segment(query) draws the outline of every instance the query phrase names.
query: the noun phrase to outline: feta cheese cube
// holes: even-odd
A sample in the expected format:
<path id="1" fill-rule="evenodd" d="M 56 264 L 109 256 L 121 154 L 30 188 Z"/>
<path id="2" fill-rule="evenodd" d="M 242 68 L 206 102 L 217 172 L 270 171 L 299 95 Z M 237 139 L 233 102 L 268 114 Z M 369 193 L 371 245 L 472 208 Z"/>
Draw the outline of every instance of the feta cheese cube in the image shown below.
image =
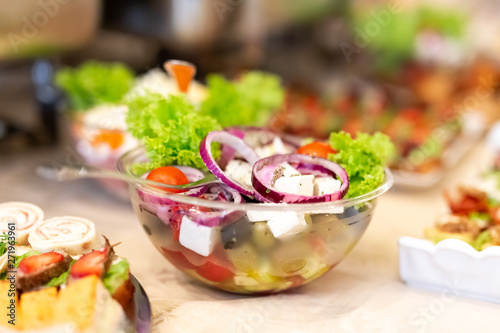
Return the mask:
<path id="1" fill-rule="evenodd" d="M 300 172 L 291 166 L 289 163 L 285 162 L 279 165 L 280 168 L 281 166 L 281 171 L 282 177 L 289 177 L 300 176 Z"/>
<path id="2" fill-rule="evenodd" d="M 280 212 L 270 219 L 269 219 L 267 223 L 271 231 L 276 238 L 290 236 L 298 233 L 303 230 L 308 226 L 303 213 L 299 213 L 290 211 L 283 211 L 285 212 Z"/>
<path id="3" fill-rule="evenodd" d="M 282 177 L 277 179 L 274 184 L 274 188 L 278 191 L 281 192 L 294 194 L 308 196 L 312 196 L 314 192 L 314 175 L 303 175 L 305 176 Z"/>
<path id="4" fill-rule="evenodd" d="M 203 226 L 196 223 L 186 216 L 182 218 L 180 229 L 179 240 L 180 244 L 189 249 L 201 255 L 206 257 L 212 252 L 215 245 L 217 239 L 217 235 L 216 228 L 212 227 Z"/>
<path id="5" fill-rule="evenodd" d="M 246 186 L 251 187 L 252 166 L 247 162 L 240 160 L 230 160 L 225 169 L 225 172 L 228 177 Z"/>
<path id="6" fill-rule="evenodd" d="M 279 137 L 275 137 L 272 142 L 271 144 L 268 144 L 264 146 L 255 148 L 256 153 L 260 156 L 259 157 L 263 158 L 278 154 L 286 154 L 291 153 L 291 150 L 287 148 L 283 142 Z"/>
<path id="7" fill-rule="evenodd" d="M 318 177 L 314 179 L 314 195 L 321 195 L 330 194 L 336 192 L 340 189 L 341 185 L 341 181 L 331 177 Z"/>
<path id="8" fill-rule="evenodd" d="M 267 146 L 259 147 L 258 147 L 254 149 L 257 154 L 260 158 L 263 158 L 268 157 L 274 155 L 272 145 L 265 145 Z"/>

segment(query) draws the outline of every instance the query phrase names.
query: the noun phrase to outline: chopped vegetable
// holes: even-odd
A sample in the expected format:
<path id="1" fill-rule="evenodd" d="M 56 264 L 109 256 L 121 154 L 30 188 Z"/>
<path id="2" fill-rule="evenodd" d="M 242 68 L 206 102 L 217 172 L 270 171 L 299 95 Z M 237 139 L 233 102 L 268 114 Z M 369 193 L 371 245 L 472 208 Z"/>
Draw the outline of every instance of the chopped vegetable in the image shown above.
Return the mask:
<path id="1" fill-rule="evenodd" d="M 54 252 L 44 253 L 39 255 L 35 255 L 22 259 L 19 264 L 19 270 L 24 273 L 32 273 L 51 265 L 59 262 L 64 260 L 64 255 L 60 253 Z"/>
<path id="2" fill-rule="evenodd" d="M 479 235 L 474 241 L 472 245 L 477 251 L 481 251 L 482 250 L 484 245 L 492 241 L 491 235 L 489 230 L 486 230 L 479 234 Z"/>
<path id="3" fill-rule="evenodd" d="M 0 256 L 6 253 L 7 252 L 7 248 L 9 244 L 8 239 L 8 235 L 4 232 L 0 237 Z"/>
<path id="4" fill-rule="evenodd" d="M 168 166 L 160 167 L 153 170 L 148 174 L 147 179 L 158 182 L 171 185 L 177 185 L 188 184 L 189 181 L 185 174 L 180 170 L 174 167 Z M 182 190 L 170 189 L 166 188 L 160 188 L 163 190 L 169 192 L 176 193 L 180 193 L 185 191 Z"/>
<path id="5" fill-rule="evenodd" d="M 382 184 L 385 178 L 384 168 L 387 162 L 394 153 L 394 146 L 391 142 L 388 136 L 381 133 L 376 133 L 372 136 L 364 133 L 357 133 L 355 140 L 347 133 L 342 131 L 330 134 L 330 145 L 338 153 L 329 155 L 329 159 L 343 167 L 347 172 L 349 179 L 349 190 L 344 198 L 353 198 L 367 193 L 373 190 Z"/>
<path id="6" fill-rule="evenodd" d="M 119 287 L 126 281 L 129 279 L 129 264 L 127 260 L 124 259 L 120 261 L 111 265 L 109 269 L 103 277 L 103 281 L 104 285 L 108 291 L 113 295 Z"/>
<path id="7" fill-rule="evenodd" d="M 210 131 L 219 130 L 222 126 L 213 118 L 206 115 L 201 115 L 194 110 L 194 106 L 182 96 L 172 96 L 165 98 L 158 94 L 149 93 L 143 96 L 137 96 L 127 102 L 129 109 L 127 117 L 128 127 L 133 136 L 141 140 L 146 150 L 146 155 L 152 162 L 136 166 L 134 172 L 139 173 L 167 165 L 178 165 L 189 166 L 201 169 L 206 169 L 199 153 L 199 146 L 201 141 Z M 220 153 L 219 148 L 214 144 L 211 151 L 217 158 Z"/>
<path id="8" fill-rule="evenodd" d="M 69 268 L 67 271 L 49 281 L 46 285 L 48 287 L 57 287 L 63 285 L 61 284 L 65 284 L 69 276 L 70 272 Z M 76 261 L 72 261 L 70 265 L 70 269 L 71 267 Z"/>
<path id="9" fill-rule="evenodd" d="M 327 159 L 329 154 L 335 154 L 336 152 L 328 143 L 322 142 L 313 142 L 300 147 L 297 151 L 298 154 L 303 154 L 313 156 L 321 157 Z"/>
<path id="10" fill-rule="evenodd" d="M 110 259 L 110 253 L 111 249 L 106 248 L 101 251 L 95 250 L 89 253 L 85 254 L 80 258 L 72 266 L 70 270 L 70 275 L 74 278 L 81 278 L 92 275 L 102 277 L 105 271 L 106 264 Z"/>
<path id="11" fill-rule="evenodd" d="M 17 268 L 22 260 L 28 257 L 33 256 L 40 255 L 41 253 L 37 251 L 30 251 L 22 255 L 18 256 L 15 257 L 14 266 L 15 267 Z"/>
<path id="12" fill-rule="evenodd" d="M 251 126 L 262 126 L 266 124 L 270 118 L 273 112 L 282 107 L 284 100 L 284 90 L 281 85 L 279 77 L 267 73 L 256 71 L 245 73 L 239 81 L 229 81 L 219 75 L 212 75 L 208 77 L 207 83 L 209 91 L 209 97 L 201 104 L 201 114 L 208 115 L 214 117 L 224 127 L 240 125 Z"/>
<path id="13" fill-rule="evenodd" d="M 78 111 L 87 110 L 98 105 L 119 103 L 127 92 L 132 88 L 134 77 L 133 71 L 125 65 L 117 63 L 101 63 L 94 61 L 89 61 L 77 68 L 64 68 L 57 73 L 55 79 L 56 85 L 60 87 L 66 94 L 69 100 L 71 109 Z"/>

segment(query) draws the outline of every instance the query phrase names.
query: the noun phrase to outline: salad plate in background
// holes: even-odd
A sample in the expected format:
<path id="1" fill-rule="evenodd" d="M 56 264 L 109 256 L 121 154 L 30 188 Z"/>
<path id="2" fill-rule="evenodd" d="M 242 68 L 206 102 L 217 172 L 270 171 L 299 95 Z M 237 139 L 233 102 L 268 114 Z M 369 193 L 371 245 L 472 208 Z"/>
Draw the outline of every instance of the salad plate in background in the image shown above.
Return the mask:
<path id="1" fill-rule="evenodd" d="M 419 239 L 411 237 L 403 237 L 399 239 L 400 274 L 403 281 L 409 285 L 415 287 L 456 294 L 493 302 L 500 303 L 500 288 L 495 277 L 500 273 L 498 269 L 500 261 L 500 167 L 498 163 L 498 141 L 499 128 L 496 124 L 490 132 L 488 139 L 493 155 L 492 162 L 487 170 L 479 171 L 474 180 L 460 186 L 456 190 L 446 192 L 445 197 L 448 203 L 449 212 L 438 218 L 434 226 L 430 227 L 425 230 L 426 239 Z"/>
<path id="2" fill-rule="evenodd" d="M 129 150 L 137 146 L 138 141 L 127 129 L 126 117 L 128 109 L 127 100 L 150 93 L 155 93 L 165 97 L 182 94 L 193 107 L 201 113 L 214 116 L 224 126 L 233 126 L 238 125 L 257 126 L 264 125 L 272 113 L 280 107 L 283 101 L 283 90 L 279 78 L 271 74 L 255 71 L 244 73 L 234 82 L 216 74 L 210 74 L 207 78 L 207 86 L 193 80 L 196 70 L 192 64 L 179 61 L 170 61 L 165 63 L 166 69 L 171 64 L 184 66 L 191 71 L 183 92 L 174 72 L 168 74 L 163 70 L 156 68 L 136 77 L 131 69 L 120 63 L 103 63 L 89 61 L 76 68 L 63 68 L 56 74 L 56 82 L 66 95 L 68 104 L 63 111 L 66 126 L 72 139 L 74 149 L 86 164 L 114 170 L 119 157 Z M 126 183 L 114 180 L 99 180 L 105 187 L 120 198 L 128 200 Z"/>

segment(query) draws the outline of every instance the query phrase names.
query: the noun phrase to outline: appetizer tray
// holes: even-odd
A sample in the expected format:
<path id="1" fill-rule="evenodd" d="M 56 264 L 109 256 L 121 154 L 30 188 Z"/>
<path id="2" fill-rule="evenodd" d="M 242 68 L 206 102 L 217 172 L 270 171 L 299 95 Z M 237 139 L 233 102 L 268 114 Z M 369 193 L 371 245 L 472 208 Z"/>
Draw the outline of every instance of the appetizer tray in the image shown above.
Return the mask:
<path id="1" fill-rule="evenodd" d="M 145 291 L 138 281 L 135 276 L 131 275 L 132 284 L 134 285 L 135 289 L 133 300 L 133 309 L 130 311 L 132 312 L 129 316 L 137 333 L 149 333 L 151 330 L 151 308 L 149 300 L 147 295 Z"/>
<path id="2" fill-rule="evenodd" d="M 456 239 L 446 239 L 435 245 L 431 241 L 409 237 L 400 237 L 399 243 L 400 276 L 405 283 L 412 287 L 434 291 L 450 297 L 459 296 L 468 297 L 500 304 L 500 285 L 497 280 L 500 275 L 500 246 L 493 246 L 479 252 L 463 241 Z"/>
<path id="3" fill-rule="evenodd" d="M 443 153 L 441 157 L 441 166 L 433 169 L 432 171 L 425 173 L 421 173 L 398 170 L 391 170 L 393 174 L 395 185 L 410 188 L 419 188 L 424 189 L 433 187 L 445 177 L 447 171 L 457 165 L 459 162 L 481 138 L 485 130 L 485 126 L 483 118 L 480 114 L 470 112 L 465 118 L 463 132 L 457 137 L 453 141 Z"/>

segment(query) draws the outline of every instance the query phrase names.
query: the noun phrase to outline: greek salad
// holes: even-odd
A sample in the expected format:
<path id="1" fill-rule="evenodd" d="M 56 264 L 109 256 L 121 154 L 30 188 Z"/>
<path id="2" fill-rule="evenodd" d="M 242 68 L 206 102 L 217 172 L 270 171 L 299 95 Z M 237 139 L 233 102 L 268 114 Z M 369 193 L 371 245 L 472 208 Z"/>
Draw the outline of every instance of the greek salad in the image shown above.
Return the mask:
<path id="1" fill-rule="evenodd" d="M 354 138 L 344 132 L 332 133 L 328 141 L 321 142 L 283 135 L 261 127 L 223 127 L 223 113 L 207 115 L 182 96 L 165 97 L 151 93 L 129 100 L 127 120 L 129 130 L 141 142 L 148 161 L 131 164 L 131 174 L 161 183 L 173 185 L 187 184 L 201 179 L 207 174 L 216 175 L 217 182 L 184 191 L 161 188 L 136 188 L 132 200 L 135 210 L 152 241 L 170 262 L 191 276 L 226 290 L 245 293 L 277 291 L 302 284 L 323 274 L 341 260 L 357 241 L 370 220 L 373 207 L 371 203 L 354 206 L 324 208 L 323 214 L 318 214 L 278 208 L 274 210 L 244 209 L 237 205 L 233 208 L 217 209 L 207 206 L 183 203 L 180 198 L 186 196 L 231 204 L 278 205 L 282 207 L 292 204 L 325 203 L 350 198 L 356 198 L 373 191 L 386 181 L 385 165 L 395 150 L 387 135 L 379 133 L 372 135 L 360 133 Z M 328 254 L 324 260 L 312 260 L 319 247 L 325 246 L 326 239 L 337 244 L 339 250 Z"/>

